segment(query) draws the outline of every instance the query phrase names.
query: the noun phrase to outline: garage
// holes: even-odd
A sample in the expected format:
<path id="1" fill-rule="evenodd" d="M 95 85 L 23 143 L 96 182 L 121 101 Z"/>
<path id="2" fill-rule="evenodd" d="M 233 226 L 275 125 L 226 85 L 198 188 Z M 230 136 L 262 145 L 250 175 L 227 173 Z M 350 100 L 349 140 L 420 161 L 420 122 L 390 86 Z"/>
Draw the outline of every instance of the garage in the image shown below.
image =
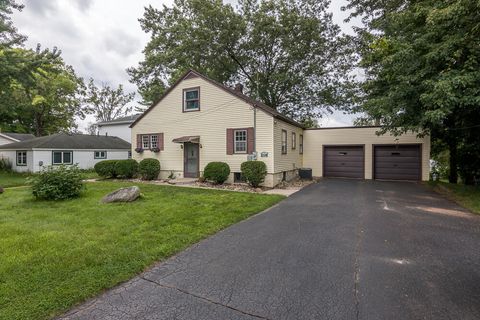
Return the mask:
<path id="1" fill-rule="evenodd" d="M 326 177 L 334 177 L 355 178 L 364 179 L 364 146 L 352 145 L 335 145 L 333 146 L 324 146 L 323 151 L 323 175 Z"/>
<path id="2" fill-rule="evenodd" d="M 421 180 L 422 175 L 421 168 L 421 146 L 417 144 L 413 145 L 374 145 L 374 179 L 387 180 L 407 180 L 414 181 Z"/>

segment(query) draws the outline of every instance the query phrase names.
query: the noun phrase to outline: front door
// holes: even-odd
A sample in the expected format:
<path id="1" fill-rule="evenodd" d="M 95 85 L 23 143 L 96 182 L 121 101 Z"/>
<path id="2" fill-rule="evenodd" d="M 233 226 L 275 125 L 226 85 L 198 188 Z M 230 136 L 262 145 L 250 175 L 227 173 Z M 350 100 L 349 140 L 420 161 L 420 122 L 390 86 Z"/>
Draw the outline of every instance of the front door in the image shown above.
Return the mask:
<path id="1" fill-rule="evenodd" d="M 194 178 L 198 177 L 199 169 L 199 144 L 193 143 L 184 143 L 184 177 L 190 177 Z"/>

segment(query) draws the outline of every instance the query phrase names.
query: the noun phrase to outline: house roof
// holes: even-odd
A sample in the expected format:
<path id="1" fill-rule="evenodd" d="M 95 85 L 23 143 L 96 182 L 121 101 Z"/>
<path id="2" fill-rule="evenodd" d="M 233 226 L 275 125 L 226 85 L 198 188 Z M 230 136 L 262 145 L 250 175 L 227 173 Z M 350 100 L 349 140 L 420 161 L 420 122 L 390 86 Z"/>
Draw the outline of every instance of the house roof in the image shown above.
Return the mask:
<path id="1" fill-rule="evenodd" d="M 123 124 L 129 124 L 134 122 L 141 114 L 136 114 L 127 116 L 123 117 L 120 117 L 113 120 L 109 121 L 98 122 L 97 125 L 100 126 L 108 125 Z"/>
<path id="2" fill-rule="evenodd" d="M 37 148 L 52 149 L 131 149 L 131 144 L 117 137 L 111 136 L 101 136 L 77 134 L 68 134 L 60 133 L 58 134 L 50 135 L 13 143 L 9 144 L 1 145 L 0 149 L 17 150 L 21 149 L 26 150 Z"/>
<path id="3" fill-rule="evenodd" d="M 303 128 L 305 127 L 301 124 L 277 111 L 273 108 L 260 101 L 254 99 L 232 88 L 218 82 L 194 70 L 190 69 L 171 86 L 167 91 L 131 124 L 130 127 L 132 127 L 149 112 L 183 80 L 192 76 L 197 76 L 212 84 L 225 91 L 235 96 L 249 104 L 260 109 L 276 118 L 298 127 Z"/>
<path id="4" fill-rule="evenodd" d="M 20 133 L 0 132 L 0 135 L 7 136 L 5 137 L 10 138 L 14 140 L 21 141 L 27 140 L 35 138 L 36 137 L 32 134 Z"/>

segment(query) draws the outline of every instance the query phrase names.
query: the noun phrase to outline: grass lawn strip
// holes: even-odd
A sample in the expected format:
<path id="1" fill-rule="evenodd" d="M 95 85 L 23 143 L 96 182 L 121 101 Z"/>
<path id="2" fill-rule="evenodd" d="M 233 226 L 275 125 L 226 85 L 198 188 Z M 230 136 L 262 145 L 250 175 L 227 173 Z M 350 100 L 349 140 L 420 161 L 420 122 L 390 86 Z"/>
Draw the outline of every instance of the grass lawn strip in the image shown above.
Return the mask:
<path id="1" fill-rule="evenodd" d="M 145 197 L 133 203 L 99 204 L 101 197 L 118 188 L 132 185 L 132 183 L 104 182 L 87 183 L 87 189 L 82 197 L 74 200 L 55 202 L 36 201 L 32 198 L 30 188 L 7 189 L 0 197 L 0 284 L 0 319 L 47 319 L 59 314 L 106 289 L 131 278 L 158 260 L 166 258 L 234 223 L 238 222 L 275 204 L 285 197 L 278 196 L 165 186 L 138 184 Z"/>
<path id="2" fill-rule="evenodd" d="M 453 184 L 442 182 L 436 182 L 432 184 L 434 190 L 459 204 L 464 207 L 477 214 L 480 214 L 480 186 L 469 186 L 461 184 Z"/>

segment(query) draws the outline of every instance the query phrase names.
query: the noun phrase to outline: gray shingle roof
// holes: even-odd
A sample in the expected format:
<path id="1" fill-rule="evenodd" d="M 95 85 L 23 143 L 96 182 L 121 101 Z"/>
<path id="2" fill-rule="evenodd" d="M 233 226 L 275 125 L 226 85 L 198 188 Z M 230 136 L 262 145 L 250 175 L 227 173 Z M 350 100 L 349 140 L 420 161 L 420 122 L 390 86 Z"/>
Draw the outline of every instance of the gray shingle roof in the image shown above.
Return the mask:
<path id="1" fill-rule="evenodd" d="M 13 139 L 21 141 L 27 140 L 35 138 L 35 137 L 33 134 L 17 133 L 4 132 L 0 132 L 2 134 L 12 138 Z"/>
<path id="2" fill-rule="evenodd" d="M 28 150 L 34 148 L 57 149 L 131 149 L 131 144 L 117 137 L 111 136 L 100 136 L 76 134 L 68 134 L 60 133 L 58 134 L 50 135 L 13 143 L 9 144 L 1 145 L 0 149 L 11 149 L 20 150 L 18 149 Z"/>
<path id="3" fill-rule="evenodd" d="M 128 123 L 132 123 L 141 115 L 139 114 L 134 114 L 136 115 L 131 115 L 123 117 L 120 117 L 110 121 L 99 122 L 96 124 L 101 126 L 104 125 L 115 124 Z"/>

